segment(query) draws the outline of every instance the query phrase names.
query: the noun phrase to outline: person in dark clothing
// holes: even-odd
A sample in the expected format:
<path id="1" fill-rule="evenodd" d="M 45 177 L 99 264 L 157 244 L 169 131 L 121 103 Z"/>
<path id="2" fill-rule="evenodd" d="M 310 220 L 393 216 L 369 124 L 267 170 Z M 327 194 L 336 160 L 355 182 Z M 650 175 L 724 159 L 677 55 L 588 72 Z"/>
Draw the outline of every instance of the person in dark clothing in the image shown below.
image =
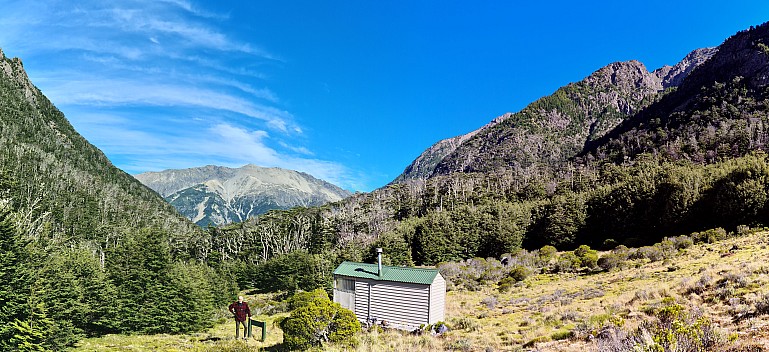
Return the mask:
<path id="1" fill-rule="evenodd" d="M 239 331 L 241 324 L 243 327 L 243 339 L 246 339 L 247 331 L 246 322 L 251 316 L 250 309 L 248 305 L 244 300 L 243 296 L 239 296 L 238 301 L 233 303 L 229 305 L 228 310 L 234 315 L 236 324 L 236 340 L 239 336 Z"/>

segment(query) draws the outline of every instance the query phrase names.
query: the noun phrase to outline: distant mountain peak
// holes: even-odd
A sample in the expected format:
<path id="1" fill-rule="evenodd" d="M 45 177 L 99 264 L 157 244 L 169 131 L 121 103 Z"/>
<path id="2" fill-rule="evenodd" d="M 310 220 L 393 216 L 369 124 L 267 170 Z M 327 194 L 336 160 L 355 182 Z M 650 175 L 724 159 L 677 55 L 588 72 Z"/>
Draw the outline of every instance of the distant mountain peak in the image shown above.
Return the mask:
<path id="1" fill-rule="evenodd" d="M 219 225 L 236 221 L 240 222 L 273 209 L 286 209 L 298 206 L 315 206 L 340 200 L 352 194 L 330 183 L 301 172 L 273 167 L 269 168 L 252 164 L 248 164 L 238 168 L 209 165 L 195 168 L 144 173 L 134 176 L 140 181 L 157 192 L 188 218 L 202 226 L 210 224 Z"/>
<path id="2" fill-rule="evenodd" d="M 480 128 L 463 135 L 441 140 L 431 146 L 416 158 L 392 183 L 398 183 L 408 180 L 429 178 L 432 175 L 438 163 L 444 158 L 456 150 L 457 147 L 480 132 L 498 124 L 514 115 L 511 113 L 507 113 L 493 119 L 493 120 Z"/>

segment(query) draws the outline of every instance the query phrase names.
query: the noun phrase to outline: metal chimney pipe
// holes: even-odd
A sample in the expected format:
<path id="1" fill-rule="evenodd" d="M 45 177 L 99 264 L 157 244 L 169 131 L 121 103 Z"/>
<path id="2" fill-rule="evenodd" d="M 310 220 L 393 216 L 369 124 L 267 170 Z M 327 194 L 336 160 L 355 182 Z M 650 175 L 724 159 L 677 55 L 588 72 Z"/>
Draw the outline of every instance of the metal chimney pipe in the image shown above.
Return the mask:
<path id="1" fill-rule="evenodd" d="M 378 276 L 381 277 L 382 273 L 382 248 L 376 248 L 377 255 L 378 259 Z"/>

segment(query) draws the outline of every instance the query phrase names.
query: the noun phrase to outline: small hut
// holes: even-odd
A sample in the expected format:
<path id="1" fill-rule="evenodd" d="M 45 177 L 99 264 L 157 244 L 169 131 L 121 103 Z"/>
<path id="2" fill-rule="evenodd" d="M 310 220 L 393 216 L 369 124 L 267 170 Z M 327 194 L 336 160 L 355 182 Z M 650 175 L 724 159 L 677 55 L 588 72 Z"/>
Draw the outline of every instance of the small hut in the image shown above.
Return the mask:
<path id="1" fill-rule="evenodd" d="M 349 262 L 345 261 L 338 266 L 334 272 L 334 301 L 355 313 L 359 321 L 363 324 L 387 322 L 388 326 L 404 329 L 412 330 L 423 324 L 432 324 L 444 319 L 446 287 L 445 281 L 437 269 L 385 266 L 381 265 L 381 249 L 377 249 L 379 254 L 377 264 Z"/>

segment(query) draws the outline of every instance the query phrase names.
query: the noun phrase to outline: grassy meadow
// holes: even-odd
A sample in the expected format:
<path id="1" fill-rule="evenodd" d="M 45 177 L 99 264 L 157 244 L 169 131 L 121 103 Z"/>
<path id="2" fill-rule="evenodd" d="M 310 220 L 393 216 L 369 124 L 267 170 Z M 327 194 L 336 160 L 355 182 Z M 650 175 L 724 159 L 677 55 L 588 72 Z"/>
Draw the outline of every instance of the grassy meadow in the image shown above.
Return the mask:
<path id="1" fill-rule="evenodd" d="M 661 314 L 674 305 L 685 313 L 670 329 L 692 337 L 718 342 L 712 348 L 717 351 L 769 351 L 769 325 L 769 232 L 755 232 L 710 243 L 696 244 L 680 251 L 670 259 L 651 262 L 647 259 L 628 260 L 621 267 L 606 271 L 531 275 L 505 292 L 500 292 L 495 285 L 480 286 L 477 291 L 457 290 L 447 292 L 446 322 L 452 330 L 440 336 L 423 335 L 419 336 L 393 331 L 375 330 L 359 334 L 357 351 L 588 351 L 623 351 L 621 337 L 645 327 L 648 333 L 636 335 L 648 343 L 658 341 L 661 337 L 650 333 L 649 322 L 663 319 Z M 282 334 L 275 321 L 288 313 L 269 314 L 279 303 L 272 301 L 270 296 L 247 296 L 257 315 L 255 319 L 268 321 L 268 333 L 266 342 L 259 342 L 260 329 L 254 329 L 255 338 L 245 341 L 234 339 L 234 325 L 223 308 L 217 324 L 206 332 L 188 335 L 121 336 L 117 335 L 82 340 L 73 351 L 281 351 Z M 324 351 L 340 351 L 345 349 L 335 346 L 323 346 Z M 679 339 L 677 350 L 686 350 Z"/>

